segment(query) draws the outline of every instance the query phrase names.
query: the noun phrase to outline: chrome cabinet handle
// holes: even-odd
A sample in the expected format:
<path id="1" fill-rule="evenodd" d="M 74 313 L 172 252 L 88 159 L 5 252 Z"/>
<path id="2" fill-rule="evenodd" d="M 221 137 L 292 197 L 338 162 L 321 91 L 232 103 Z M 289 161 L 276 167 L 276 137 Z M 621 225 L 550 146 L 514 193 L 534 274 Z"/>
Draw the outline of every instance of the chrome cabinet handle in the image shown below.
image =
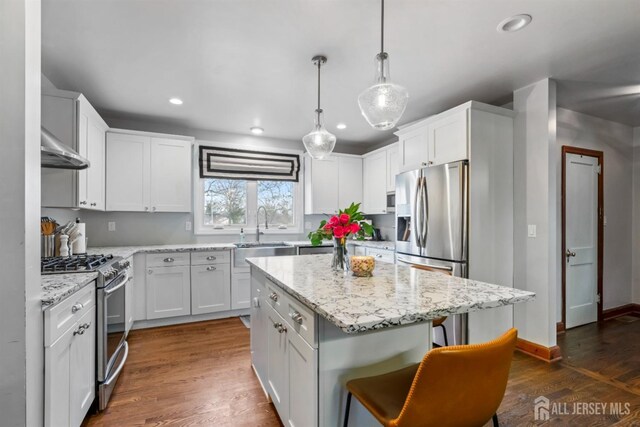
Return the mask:
<path id="1" fill-rule="evenodd" d="M 569 262 L 571 257 L 575 257 L 576 255 L 576 253 L 568 249 L 567 249 L 565 254 L 567 261 L 568 262 Z"/>
<path id="2" fill-rule="evenodd" d="M 73 336 L 79 335 L 83 335 L 85 331 L 84 325 L 80 325 L 77 330 L 73 332 Z"/>
<path id="3" fill-rule="evenodd" d="M 149 209 L 149 207 L 145 206 L 144 209 L 146 211 L 150 210 Z"/>
<path id="4" fill-rule="evenodd" d="M 273 324 L 274 328 L 280 333 L 285 333 L 287 332 L 287 328 L 282 323 L 278 322 Z"/>
<path id="5" fill-rule="evenodd" d="M 172 258 L 168 257 L 170 258 L 165 258 L 163 261 L 168 263 L 173 262 L 174 262 L 174 258 Z"/>
<path id="6" fill-rule="evenodd" d="M 85 329 L 83 330 L 89 329 L 91 325 L 89 324 L 91 323 L 86 323 L 79 326 L 80 329 Z"/>
<path id="7" fill-rule="evenodd" d="M 290 316 L 295 323 L 302 324 L 303 322 L 303 316 L 297 311 L 292 312 L 294 313 L 290 313 Z"/>
<path id="8" fill-rule="evenodd" d="M 88 203 L 86 201 L 82 201 L 78 203 L 81 205 L 85 205 Z"/>
<path id="9" fill-rule="evenodd" d="M 153 270 L 149 269 L 148 272 L 149 275 L 153 273 Z"/>
<path id="10" fill-rule="evenodd" d="M 253 304 L 254 308 L 259 308 L 260 306 L 260 301 L 258 297 L 254 297 L 253 300 Z"/>
<path id="11" fill-rule="evenodd" d="M 92 203 L 89 205 L 93 206 L 97 206 L 97 203 Z"/>
<path id="12" fill-rule="evenodd" d="M 273 323 L 273 326 L 275 329 L 279 329 L 277 328 L 282 327 L 282 324 L 280 323 Z"/>
<path id="13" fill-rule="evenodd" d="M 210 266 L 205 269 L 208 271 L 215 271 L 216 269 L 216 267 L 214 266 Z"/>
<path id="14" fill-rule="evenodd" d="M 77 303 L 73 305 L 71 309 L 72 313 L 75 313 L 79 311 L 84 307 L 82 303 Z"/>
<path id="15" fill-rule="evenodd" d="M 208 256 L 207 255 L 206 260 L 213 261 L 211 260 L 216 260 L 216 257 L 214 256 Z"/>
<path id="16" fill-rule="evenodd" d="M 278 300 L 278 296 L 277 293 L 273 292 L 269 295 L 269 298 L 275 302 L 279 301 Z"/>

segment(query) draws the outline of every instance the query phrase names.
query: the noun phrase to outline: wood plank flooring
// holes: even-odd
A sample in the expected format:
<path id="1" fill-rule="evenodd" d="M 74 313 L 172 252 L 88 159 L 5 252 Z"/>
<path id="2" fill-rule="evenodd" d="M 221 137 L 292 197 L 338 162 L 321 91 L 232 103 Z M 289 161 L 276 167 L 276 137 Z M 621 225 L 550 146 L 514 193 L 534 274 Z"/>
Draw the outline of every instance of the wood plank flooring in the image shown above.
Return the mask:
<path id="1" fill-rule="evenodd" d="M 236 318 L 133 331 L 129 337 L 130 355 L 106 412 L 86 418 L 84 426 L 282 426 L 273 407 L 267 402 L 250 366 L 249 330 Z M 599 325 L 594 324 L 571 330 L 559 336 L 558 342 L 563 352 L 563 361 L 552 365 L 516 352 L 505 397 L 498 412 L 501 426 L 640 426 L 640 321 L 626 321 L 614 319 Z M 554 402 L 572 404 L 572 402 L 630 402 L 631 414 L 624 416 L 600 415 L 555 415 L 546 423 L 536 422 L 533 415 L 534 399 L 542 394 Z"/>

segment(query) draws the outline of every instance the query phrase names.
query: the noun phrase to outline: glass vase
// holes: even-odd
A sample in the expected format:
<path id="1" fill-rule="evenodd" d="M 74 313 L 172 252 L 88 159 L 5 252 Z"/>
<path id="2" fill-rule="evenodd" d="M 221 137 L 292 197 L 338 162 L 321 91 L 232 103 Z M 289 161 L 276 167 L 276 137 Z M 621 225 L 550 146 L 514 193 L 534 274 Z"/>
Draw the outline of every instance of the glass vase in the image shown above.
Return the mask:
<path id="1" fill-rule="evenodd" d="M 347 253 L 346 238 L 335 238 L 334 243 L 332 265 L 332 269 L 337 272 L 349 273 L 350 269 L 350 265 L 349 258 Z"/>

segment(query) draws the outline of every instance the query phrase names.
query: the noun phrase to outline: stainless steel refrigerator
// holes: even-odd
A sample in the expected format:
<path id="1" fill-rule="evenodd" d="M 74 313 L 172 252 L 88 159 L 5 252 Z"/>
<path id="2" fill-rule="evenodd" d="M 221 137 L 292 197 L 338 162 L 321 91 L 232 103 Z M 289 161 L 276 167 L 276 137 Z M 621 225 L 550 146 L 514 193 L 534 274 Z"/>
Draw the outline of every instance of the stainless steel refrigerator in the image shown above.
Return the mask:
<path id="1" fill-rule="evenodd" d="M 399 263 L 422 265 L 443 270 L 459 277 L 468 277 L 468 162 L 461 161 L 442 165 L 427 167 L 403 173 L 396 176 L 396 258 Z M 466 324 L 461 316 L 448 322 L 455 335 L 455 344 L 463 343 Z"/>

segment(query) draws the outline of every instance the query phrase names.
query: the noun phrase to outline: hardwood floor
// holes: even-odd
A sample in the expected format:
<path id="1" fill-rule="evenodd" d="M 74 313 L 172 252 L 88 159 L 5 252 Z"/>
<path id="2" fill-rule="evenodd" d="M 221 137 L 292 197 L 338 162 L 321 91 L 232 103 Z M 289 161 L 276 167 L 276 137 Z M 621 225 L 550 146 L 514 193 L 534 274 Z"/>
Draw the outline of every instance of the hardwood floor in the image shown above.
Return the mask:
<path id="1" fill-rule="evenodd" d="M 129 337 L 130 351 L 129 360 L 119 380 L 107 410 L 86 420 L 84 426 L 282 426 L 273 407 L 267 402 L 250 365 L 249 332 L 237 318 L 134 331 Z M 505 397 L 498 412 L 501 426 L 640 426 L 640 321 L 621 318 L 570 330 L 559 336 L 558 342 L 563 352 L 563 362 L 550 364 L 516 352 Z M 630 404 L 630 415 L 552 415 L 547 423 L 534 421 L 534 399 L 542 395 L 559 404 L 566 403 L 570 411 L 574 402 L 618 402 Z"/>

